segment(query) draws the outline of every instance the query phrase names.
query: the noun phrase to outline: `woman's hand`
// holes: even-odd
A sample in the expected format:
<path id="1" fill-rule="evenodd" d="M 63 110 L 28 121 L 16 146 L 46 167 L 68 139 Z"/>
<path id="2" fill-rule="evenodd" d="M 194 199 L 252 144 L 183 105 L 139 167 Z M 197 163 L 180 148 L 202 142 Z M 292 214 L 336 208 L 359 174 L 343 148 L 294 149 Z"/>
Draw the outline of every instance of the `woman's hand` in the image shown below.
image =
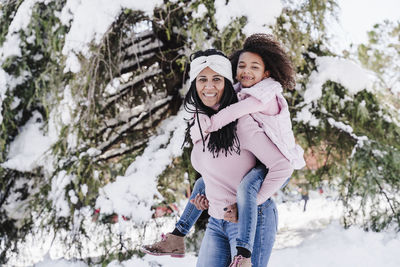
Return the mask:
<path id="1" fill-rule="evenodd" d="M 235 203 L 231 205 L 224 208 L 225 213 L 224 216 L 224 220 L 235 223 L 239 222 L 238 221 L 238 216 L 237 203 Z"/>
<path id="2" fill-rule="evenodd" d="M 205 195 L 203 195 L 197 194 L 195 198 L 191 199 L 190 202 L 195 205 L 195 207 L 199 210 L 205 210 L 209 208 L 209 202 Z"/>

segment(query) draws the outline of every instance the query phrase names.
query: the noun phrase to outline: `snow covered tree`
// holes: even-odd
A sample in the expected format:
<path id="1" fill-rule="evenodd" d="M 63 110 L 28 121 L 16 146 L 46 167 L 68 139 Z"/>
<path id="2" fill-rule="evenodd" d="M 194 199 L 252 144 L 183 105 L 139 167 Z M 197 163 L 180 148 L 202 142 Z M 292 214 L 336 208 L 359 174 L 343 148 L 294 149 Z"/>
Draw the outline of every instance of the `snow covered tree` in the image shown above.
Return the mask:
<path id="1" fill-rule="evenodd" d="M 106 262 L 114 258 L 122 259 L 133 254 L 154 212 L 152 208 L 162 202 L 170 204 L 179 200 L 174 191 L 184 189 L 195 179 L 196 174 L 190 165 L 189 149 L 181 150 L 185 125 L 181 104 L 186 85 L 188 57 L 193 50 L 215 47 L 228 54 L 240 47 L 248 34 L 257 31 L 272 31 L 285 46 L 297 69 L 297 91 L 287 93 L 298 141 L 305 149 L 309 167 L 296 173 L 296 179 L 306 180 L 316 186 L 323 181 L 330 181 L 340 192 L 348 213 L 344 224 L 363 223 L 367 229 L 380 230 L 394 222 L 399 225 L 399 202 L 395 194 L 399 186 L 399 116 L 376 96 L 382 84 L 371 82 L 365 70 L 355 63 L 333 54 L 329 49 L 329 40 L 325 33 L 327 17 L 335 16 L 337 6 L 334 0 L 270 1 L 268 9 L 250 9 L 239 0 L 163 1 L 140 1 L 8 0 L 0 2 L 0 143 L 1 147 L 0 182 L 0 262 L 5 262 L 20 250 L 22 241 L 35 242 L 36 238 L 47 235 L 61 244 L 65 256 L 85 258 L 89 262 Z M 96 247 L 101 258 L 92 257 L 89 246 Z M 364 53 L 360 60 L 367 68 L 369 60 Z M 365 213 L 365 220 L 357 222 L 359 212 Z M 361 209 L 351 205 L 358 199 Z M 378 72 L 383 73 L 388 64 L 384 64 Z M 98 222 L 92 222 L 92 216 L 99 216 Z M 261 1 L 253 0 L 252 5 L 260 5 Z M 362 49 L 380 49 L 371 45 Z M 118 225 L 109 223 L 118 218 Z M 311 164 L 309 159 L 315 159 L 316 164 Z M 128 233 L 128 227 L 137 232 Z M 383 211 L 378 205 L 386 205 Z"/>
<path id="2" fill-rule="evenodd" d="M 368 43 L 359 45 L 358 48 L 358 57 L 363 66 L 373 71 L 377 74 L 379 81 L 379 85 L 383 88 L 387 88 L 395 97 L 392 99 L 398 99 L 400 90 L 400 78 L 398 74 L 400 70 L 399 58 L 400 54 L 400 21 L 394 22 L 386 21 L 380 24 L 376 24 L 372 30 L 368 32 Z"/>

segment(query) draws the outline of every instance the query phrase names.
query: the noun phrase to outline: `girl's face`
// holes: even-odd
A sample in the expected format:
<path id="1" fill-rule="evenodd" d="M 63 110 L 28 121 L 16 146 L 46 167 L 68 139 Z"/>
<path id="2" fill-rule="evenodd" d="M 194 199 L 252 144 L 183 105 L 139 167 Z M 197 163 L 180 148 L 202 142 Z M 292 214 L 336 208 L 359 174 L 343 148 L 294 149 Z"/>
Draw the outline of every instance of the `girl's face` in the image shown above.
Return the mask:
<path id="1" fill-rule="evenodd" d="M 224 77 L 211 69 L 212 68 L 206 67 L 208 68 L 203 69 L 196 78 L 196 89 L 198 94 L 204 105 L 208 106 L 208 107 L 212 108 L 219 104 L 222 97 L 224 91 L 225 83 Z"/>
<path id="2" fill-rule="evenodd" d="M 250 52 L 244 52 L 240 54 L 238 63 L 237 68 L 237 73 L 236 78 L 241 84 L 245 88 L 250 87 L 259 82 L 265 78 L 269 77 L 269 71 L 265 70 L 265 66 L 263 60 L 258 54 Z"/>

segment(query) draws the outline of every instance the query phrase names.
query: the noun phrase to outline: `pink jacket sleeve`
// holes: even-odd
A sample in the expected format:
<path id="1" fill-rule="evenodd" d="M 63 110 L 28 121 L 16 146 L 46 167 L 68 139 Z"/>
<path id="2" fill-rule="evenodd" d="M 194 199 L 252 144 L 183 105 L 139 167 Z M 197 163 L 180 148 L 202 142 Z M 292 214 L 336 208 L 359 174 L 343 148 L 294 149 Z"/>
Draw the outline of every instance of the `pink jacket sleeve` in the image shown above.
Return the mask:
<path id="1" fill-rule="evenodd" d="M 293 168 L 290 163 L 282 154 L 279 150 L 260 128 L 253 124 L 247 124 L 246 134 L 241 135 L 241 146 L 250 152 L 264 164 L 269 170 L 266 176 L 257 196 L 257 205 L 262 204 L 276 192 L 279 190 L 284 183 L 293 173 Z"/>
<path id="2" fill-rule="evenodd" d="M 201 136 L 206 139 L 208 134 L 206 131 L 211 125 L 211 123 L 210 119 L 207 115 L 199 113 L 198 116 L 199 120 L 198 122 L 196 116 L 194 116 L 194 124 L 190 129 L 190 134 L 193 144 L 200 140 L 201 140 Z M 202 132 L 203 133 L 200 132 L 199 123 L 201 128 Z"/>
<path id="3" fill-rule="evenodd" d="M 204 130 L 207 132 L 212 132 L 217 131 L 228 124 L 240 118 L 245 115 L 258 112 L 261 112 L 267 115 L 276 115 L 279 111 L 278 104 L 276 98 L 271 99 L 270 101 L 264 104 L 259 100 L 252 96 L 246 98 L 221 110 L 210 118 L 210 126 Z"/>

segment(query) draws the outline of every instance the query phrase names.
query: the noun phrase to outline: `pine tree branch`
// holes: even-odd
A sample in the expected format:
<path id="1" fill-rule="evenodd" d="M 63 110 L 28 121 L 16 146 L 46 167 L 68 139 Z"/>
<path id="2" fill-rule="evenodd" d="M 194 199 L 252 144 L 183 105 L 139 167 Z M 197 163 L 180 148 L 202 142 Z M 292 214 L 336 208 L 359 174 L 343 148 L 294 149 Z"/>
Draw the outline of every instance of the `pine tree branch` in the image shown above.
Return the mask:
<path id="1" fill-rule="evenodd" d="M 15 175 L 9 174 L 11 172 L 7 170 L 6 169 L 6 173 L 4 177 L 8 177 L 12 176 L 12 178 L 5 179 L 6 183 L 4 193 L 1 193 L 0 198 L 0 209 L 6 200 L 9 194 L 11 189 L 13 186 L 15 182 Z M 15 171 L 10 171 L 12 172 L 14 172 Z"/>
<path id="2" fill-rule="evenodd" d="M 133 80 L 120 86 L 117 90 L 117 92 L 109 97 L 106 101 L 105 101 L 99 103 L 103 106 L 102 111 L 103 111 L 118 100 L 128 94 L 131 89 L 137 87 L 145 80 L 155 76 L 161 73 L 161 70 L 157 68 L 149 68 L 148 70 L 144 72 L 139 75 L 135 76 Z"/>
<path id="3" fill-rule="evenodd" d="M 156 109 L 160 107 L 170 101 L 171 101 L 172 97 L 171 96 L 167 97 L 166 98 L 164 94 L 153 98 L 153 102 L 147 104 L 150 108 L 146 108 L 146 103 L 141 104 L 143 105 L 136 106 L 136 107 L 125 112 L 122 112 L 114 118 L 104 121 L 104 126 L 99 129 L 96 134 L 96 135 L 100 135 L 104 133 L 107 129 L 114 128 L 130 121 L 135 117 L 140 117 L 142 113 L 146 113 L 146 110 L 150 112 L 151 110 L 152 109 Z"/>
<path id="4" fill-rule="evenodd" d="M 160 116 L 161 117 L 164 112 L 168 109 L 168 104 L 170 101 L 171 97 L 170 97 L 165 100 L 154 103 L 154 105 L 147 111 L 149 112 L 142 112 L 138 117 L 134 117 L 130 119 L 127 123 L 123 124 L 118 130 L 115 130 L 113 135 L 105 142 L 101 144 L 97 147 L 97 149 L 103 152 L 104 151 L 109 147 L 114 144 L 120 139 L 123 134 L 130 130 L 135 129 L 136 126 L 145 119 L 145 118 L 154 116 L 156 117 Z"/>
<path id="5" fill-rule="evenodd" d="M 372 177 L 375 182 L 378 186 L 380 190 L 380 191 L 384 196 L 386 198 L 387 202 L 389 205 L 397 221 L 398 225 L 400 225 L 400 218 L 399 214 L 395 211 L 394 207 L 393 207 L 389 197 L 388 196 L 379 182 L 376 178 L 376 177 L 372 176 L 374 177 Z"/>
<path id="6" fill-rule="evenodd" d="M 94 161 L 95 162 L 96 162 L 103 160 L 107 160 L 116 157 L 121 156 L 125 154 L 129 153 L 143 146 L 147 141 L 148 140 L 141 140 L 137 142 L 136 142 L 128 147 L 122 148 L 118 148 L 109 150 L 95 158 Z"/>

